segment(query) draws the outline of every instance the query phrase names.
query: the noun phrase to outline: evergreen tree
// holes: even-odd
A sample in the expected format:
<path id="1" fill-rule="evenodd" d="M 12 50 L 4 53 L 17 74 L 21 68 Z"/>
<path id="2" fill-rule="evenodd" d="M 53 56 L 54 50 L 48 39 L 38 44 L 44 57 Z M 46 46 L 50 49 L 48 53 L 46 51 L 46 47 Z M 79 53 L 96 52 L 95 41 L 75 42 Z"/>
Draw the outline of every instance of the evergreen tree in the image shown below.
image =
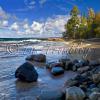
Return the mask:
<path id="1" fill-rule="evenodd" d="M 70 13 L 71 17 L 68 21 L 66 25 L 65 24 L 66 34 L 69 34 L 67 36 L 71 38 L 75 38 L 73 39 L 78 38 L 75 36 L 77 36 L 79 24 L 80 23 L 78 15 L 79 15 L 79 11 L 77 6 L 74 6 Z"/>

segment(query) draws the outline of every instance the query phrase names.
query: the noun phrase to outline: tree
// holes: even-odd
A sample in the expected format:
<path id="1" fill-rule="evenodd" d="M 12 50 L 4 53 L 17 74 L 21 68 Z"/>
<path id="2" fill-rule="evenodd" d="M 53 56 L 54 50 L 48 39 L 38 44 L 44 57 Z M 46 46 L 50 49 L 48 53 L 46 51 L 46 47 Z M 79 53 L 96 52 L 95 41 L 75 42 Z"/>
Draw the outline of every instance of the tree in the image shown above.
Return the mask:
<path id="1" fill-rule="evenodd" d="M 95 17 L 95 13 L 93 9 L 91 8 L 89 9 L 88 10 L 88 24 L 92 24 Z"/>
<path id="2" fill-rule="evenodd" d="M 96 37 L 100 38 L 100 13 L 97 13 L 95 16 L 92 27 L 93 29 L 93 31 Z"/>
<path id="3" fill-rule="evenodd" d="M 93 9 L 91 8 L 89 9 L 88 10 L 88 14 L 87 21 L 88 25 L 87 34 L 87 38 L 93 38 L 94 37 L 93 28 L 94 27 L 92 27 L 95 16 L 95 13 Z"/>
<path id="4" fill-rule="evenodd" d="M 77 6 L 74 6 L 70 13 L 71 18 L 70 18 L 65 26 L 66 32 L 66 34 L 69 34 L 66 36 L 70 37 L 75 38 L 73 39 L 78 38 L 75 36 L 77 36 L 79 24 L 80 23 L 78 15 L 79 15 L 79 11 Z"/>
<path id="5" fill-rule="evenodd" d="M 87 18 L 85 16 L 81 16 L 81 20 L 79 28 L 79 35 L 80 39 L 83 38 L 87 38 L 87 33 L 86 35 L 87 27 Z"/>

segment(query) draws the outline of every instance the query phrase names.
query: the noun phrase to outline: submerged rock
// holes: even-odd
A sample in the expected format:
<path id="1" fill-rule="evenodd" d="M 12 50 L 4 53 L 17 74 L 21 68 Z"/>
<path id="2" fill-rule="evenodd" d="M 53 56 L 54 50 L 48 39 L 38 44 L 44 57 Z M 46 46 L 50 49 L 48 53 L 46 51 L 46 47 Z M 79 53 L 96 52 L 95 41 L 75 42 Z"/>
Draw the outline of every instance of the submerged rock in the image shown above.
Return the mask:
<path id="1" fill-rule="evenodd" d="M 38 100 L 65 100 L 65 96 L 62 90 L 55 90 L 57 91 L 53 90 L 55 91 L 42 91 L 41 96 L 40 94 L 39 99 L 35 99 Z"/>
<path id="2" fill-rule="evenodd" d="M 85 95 L 84 91 L 80 88 L 75 86 L 71 87 L 70 87 L 66 89 L 66 100 L 84 100 L 85 96 Z"/>
<path id="3" fill-rule="evenodd" d="M 54 75 L 60 75 L 64 73 L 64 69 L 61 67 L 54 67 L 51 69 L 51 73 Z"/>
<path id="4" fill-rule="evenodd" d="M 26 62 L 23 64 L 18 68 L 17 69 L 15 73 L 15 77 L 21 80 L 21 81 L 32 82 L 37 81 L 38 77 L 38 74 L 33 65 L 29 62 Z"/>
<path id="5" fill-rule="evenodd" d="M 31 61 L 44 62 L 46 62 L 46 56 L 43 54 L 33 54 L 35 55 L 31 55 L 26 58 L 26 60 Z"/>

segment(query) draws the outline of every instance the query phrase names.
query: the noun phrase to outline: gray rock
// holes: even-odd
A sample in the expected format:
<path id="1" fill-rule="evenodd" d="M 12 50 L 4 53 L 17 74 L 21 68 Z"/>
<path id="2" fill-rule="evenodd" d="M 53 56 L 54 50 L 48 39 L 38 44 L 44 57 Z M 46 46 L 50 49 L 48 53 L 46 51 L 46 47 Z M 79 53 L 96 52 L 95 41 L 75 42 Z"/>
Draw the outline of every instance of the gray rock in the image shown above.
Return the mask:
<path id="1" fill-rule="evenodd" d="M 44 62 L 46 62 L 46 56 L 43 54 L 33 54 L 35 55 L 31 55 L 26 58 L 26 60 L 31 61 Z"/>
<path id="2" fill-rule="evenodd" d="M 100 92 L 94 92 L 90 94 L 89 97 L 90 100 L 100 100 Z"/>
<path id="3" fill-rule="evenodd" d="M 79 63 L 83 64 L 81 65 L 84 66 L 88 66 L 89 64 L 89 60 L 85 59 L 81 59 L 83 60 L 79 60 Z"/>
<path id="4" fill-rule="evenodd" d="M 100 73 L 96 73 L 98 74 L 93 74 L 92 77 L 94 83 L 99 83 L 100 81 Z"/>
<path id="5" fill-rule="evenodd" d="M 85 94 L 83 90 L 81 88 L 74 86 L 72 87 L 66 88 L 66 100 L 83 100 L 85 98 Z"/>
<path id="6" fill-rule="evenodd" d="M 54 75 L 60 75 L 64 73 L 64 69 L 61 67 L 54 67 L 51 69 L 51 73 Z"/>
<path id="7" fill-rule="evenodd" d="M 63 67 L 63 64 L 60 62 L 49 62 L 47 63 L 46 64 L 46 68 L 50 69 L 54 67 L 60 67 L 58 66 Z"/>
<path id="8" fill-rule="evenodd" d="M 60 59 L 59 58 L 59 63 L 60 61 L 63 65 L 64 67 L 66 63 L 66 61 L 70 61 L 71 60 L 65 57 L 64 57 Z"/>
<path id="9" fill-rule="evenodd" d="M 88 71 L 90 68 L 89 66 L 86 66 L 82 67 L 77 69 L 77 70 L 79 73 L 83 73 Z"/>
<path id="10" fill-rule="evenodd" d="M 95 60 L 97 61 L 90 61 L 89 66 L 99 66 L 100 64 L 100 60 Z"/>
<path id="11" fill-rule="evenodd" d="M 18 68 L 17 69 L 15 73 L 15 77 L 21 80 L 22 81 L 30 82 L 37 81 L 38 77 L 38 74 L 33 65 L 29 62 L 26 62 L 23 64 Z"/>
<path id="12" fill-rule="evenodd" d="M 72 70 L 73 64 L 71 61 L 66 61 L 66 63 L 64 69 L 67 70 Z"/>
<path id="13" fill-rule="evenodd" d="M 67 81 L 66 80 L 65 85 L 67 87 L 76 86 L 78 83 L 78 81 L 73 79 L 71 79 Z"/>

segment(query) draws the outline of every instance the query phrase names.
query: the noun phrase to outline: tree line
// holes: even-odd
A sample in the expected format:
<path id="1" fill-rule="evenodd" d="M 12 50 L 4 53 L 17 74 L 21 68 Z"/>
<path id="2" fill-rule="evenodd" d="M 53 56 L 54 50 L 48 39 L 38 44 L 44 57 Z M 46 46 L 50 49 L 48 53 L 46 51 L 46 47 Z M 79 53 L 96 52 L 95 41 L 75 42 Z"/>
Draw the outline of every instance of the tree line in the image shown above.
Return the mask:
<path id="1" fill-rule="evenodd" d="M 100 38 L 100 13 L 95 13 L 93 9 L 92 8 L 88 9 L 88 14 L 86 15 L 87 14 L 83 14 L 81 13 L 80 15 L 80 12 L 77 6 L 74 6 L 70 12 L 70 19 L 68 21 L 65 25 L 65 30 L 67 30 L 63 33 L 63 37 L 65 38 L 68 37 L 66 38 L 77 39 L 83 39 L 96 38 Z"/>

